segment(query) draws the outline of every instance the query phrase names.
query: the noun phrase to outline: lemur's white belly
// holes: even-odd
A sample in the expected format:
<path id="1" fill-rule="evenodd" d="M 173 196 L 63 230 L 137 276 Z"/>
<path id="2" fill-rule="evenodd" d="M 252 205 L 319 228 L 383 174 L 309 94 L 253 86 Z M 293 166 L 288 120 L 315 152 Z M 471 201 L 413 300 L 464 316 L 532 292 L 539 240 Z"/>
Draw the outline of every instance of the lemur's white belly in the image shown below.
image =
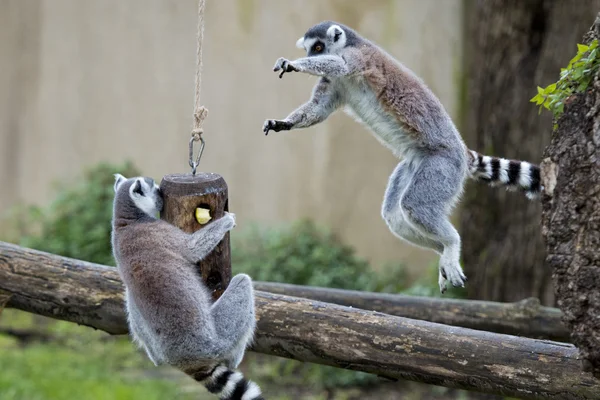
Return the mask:
<path id="1" fill-rule="evenodd" d="M 396 156 L 404 158 L 411 158 L 412 152 L 416 147 L 416 143 L 402 128 L 395 117 L 384 110 L 373 92 L 362 79 L 358 78 L 351 84 L 346 84 L 343 91 L 345 103 L 344 111 L 348 114 L 371 130 L 374 135 L 381 143 L 392 151 Z"/>

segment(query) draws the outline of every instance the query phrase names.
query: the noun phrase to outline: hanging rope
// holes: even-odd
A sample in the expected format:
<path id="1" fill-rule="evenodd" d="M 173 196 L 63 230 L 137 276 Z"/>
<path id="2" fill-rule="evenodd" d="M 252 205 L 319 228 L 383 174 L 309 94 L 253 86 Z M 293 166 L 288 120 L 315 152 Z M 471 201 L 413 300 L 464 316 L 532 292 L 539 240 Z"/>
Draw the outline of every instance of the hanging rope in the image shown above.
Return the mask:
<path id="1" fill-rule="evenodd" d="M 199 0 L 198 7 L 197 47 L 197 62 L 195 82 L 195 102 L 193 115 L 194 119 L 192 132 L 192 136 L 189 142 L 189 164 L 192 169 L 192 174 L 195 175 L 197 167 L 200 161 L 205 145 L 204 139 L 202 138 L 203 130 L 203 123 L 208 114 L 208 109 L 201 105 L 200 104 L 201 78 L 203 63 L 202 57 L 204 29 L 204 22 L 205 0 Z M 195 161 L 193 158 L 193 146 L 196 141 L 201 141 L 200 150 Z"/>

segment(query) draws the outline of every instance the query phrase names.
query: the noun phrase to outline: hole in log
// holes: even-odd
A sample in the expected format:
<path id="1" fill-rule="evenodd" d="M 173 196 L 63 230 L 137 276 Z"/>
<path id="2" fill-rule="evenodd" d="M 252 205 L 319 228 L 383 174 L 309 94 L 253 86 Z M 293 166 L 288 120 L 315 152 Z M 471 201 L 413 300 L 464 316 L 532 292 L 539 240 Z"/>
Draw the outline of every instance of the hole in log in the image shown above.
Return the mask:
<path id="1" fill-rule="evenodd" d="M 211 204 L 206 203 L 202 203 L 198 205 L 197 204 L 197 208 L 201 208 L 208 209 L 212 218 L 212 215 L 213 217 L 214 211 L 210 205 Z"/>
<path id="2" fill-rule="evenodd" d="M 217 271 L 212 271 L 208 277 L 207 276 L 206 282 L 211 289 L 213 290 L 220 289 L 222 285 L 222 279 L 221 274 Z"/>

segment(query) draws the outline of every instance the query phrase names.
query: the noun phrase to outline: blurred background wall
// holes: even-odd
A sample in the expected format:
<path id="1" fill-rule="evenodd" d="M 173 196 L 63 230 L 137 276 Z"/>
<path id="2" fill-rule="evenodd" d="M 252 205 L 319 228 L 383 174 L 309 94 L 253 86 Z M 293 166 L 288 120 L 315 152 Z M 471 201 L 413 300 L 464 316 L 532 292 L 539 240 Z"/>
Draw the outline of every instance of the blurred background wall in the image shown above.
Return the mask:
<path id="1" fill-rule="evenodd" d="M 416 269 L 433 260 L 433 254 L 404 244 L 390 233 L 380 216 L 380 207 L 387 179 L 398 161 L 363 128 L 341 112 L 333 115 L 328 122 L 309 129 L 263 136 L 260 128 L 266 118 L 282 118 L 308 98 L 316 78 L 293 73 L 280 80 L 271 68 L 278 57 L 296 58 L 303 55 L 294 43 L 310 26 L 324 19 L 333 19 L 351 26 L 379 44 L 423 78 L 455 118 L 458 112 L 462 51 L 462 0 L 312 0 L 308 1 L 254 0 L 207 0 L 202 103 L 211 111 L 205 124 L 207 146 L 199 170 L 221 173 L 230 187 L 230 208 L 238 215 L 239 227 L 252 220 L 267 224 L 310 217 L 331 228 L 370 261 L 406 260 Z M 187 143 L 191 130 L 194 87 L 197 10 L 197 0 L 1 0 L 0 9 L 0 207 L 3 211 L 19 203 L 45 204 L 51 199 L 53 182 L 77 180 L 83 168 L 101 161 L 121 162 L 129 158 L 147 175 L 159 180 L 166 174 L 187 171 Z"/>

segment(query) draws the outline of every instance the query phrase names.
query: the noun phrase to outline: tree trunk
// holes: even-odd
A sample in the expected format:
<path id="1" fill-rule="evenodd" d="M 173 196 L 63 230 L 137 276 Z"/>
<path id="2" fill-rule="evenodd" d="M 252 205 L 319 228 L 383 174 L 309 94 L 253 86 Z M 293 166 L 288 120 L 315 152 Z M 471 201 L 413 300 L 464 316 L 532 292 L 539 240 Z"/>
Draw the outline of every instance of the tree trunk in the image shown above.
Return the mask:
<path id="1" fill-rule="evenodd" d="M 464 106 L 463 130 L 466 143 L 471 148 L 485 154 L 539 163 L 545 146 L 549 143 L 552 129 L 551 113 L 538 114 L 538 108 L 528 101 L 536 94 L 536 85 L 544 86 L 558 80 L 560 68 L 565 66 L 575 51 L 576 45 L 592 23 L 600 4 L 599 0 L 481 0 L 466 2 L 468 33 L 466 39 L 467 77 Z M 539 200 L 530 201 L 519 192 L 510 192 L 478 183 L 470 183 L 467 187 L 461 209 L 460 225 L 463 241 L 463 260 L 468 279 L 468 294 L 470 298 L 497 301 L 517 301 L 527 297 L 538 297 L 545 306 L 555 304 L 550 270 L 544 263 L 546 253 L 541 234 Z"/>
<path id="2" fill-rule="evenodd" d="M 543 232 L 547 246 L 547 261 L 553 272 L 558 304 L 563 311 L 564 320 L 571 329 L 571 338 L 582 354 L 584 370 L 593 372 L 596 377 L 600 377 L 600 185 L 600 81 L 598 75 L 586 93 L 572 95 L 565 103 L 564 114 L 557 120 L 557 128 L 552 137 L 552 141 L 545 151 L 542 166 L 542 183 L 545 188 L 542 200 L 543 206 Z M 586 37 L 586 42 L 600 36 L 600 13 L 594 27 Z M 575 49 L 571 49 L 571 56 L 575 55 Z"/>

